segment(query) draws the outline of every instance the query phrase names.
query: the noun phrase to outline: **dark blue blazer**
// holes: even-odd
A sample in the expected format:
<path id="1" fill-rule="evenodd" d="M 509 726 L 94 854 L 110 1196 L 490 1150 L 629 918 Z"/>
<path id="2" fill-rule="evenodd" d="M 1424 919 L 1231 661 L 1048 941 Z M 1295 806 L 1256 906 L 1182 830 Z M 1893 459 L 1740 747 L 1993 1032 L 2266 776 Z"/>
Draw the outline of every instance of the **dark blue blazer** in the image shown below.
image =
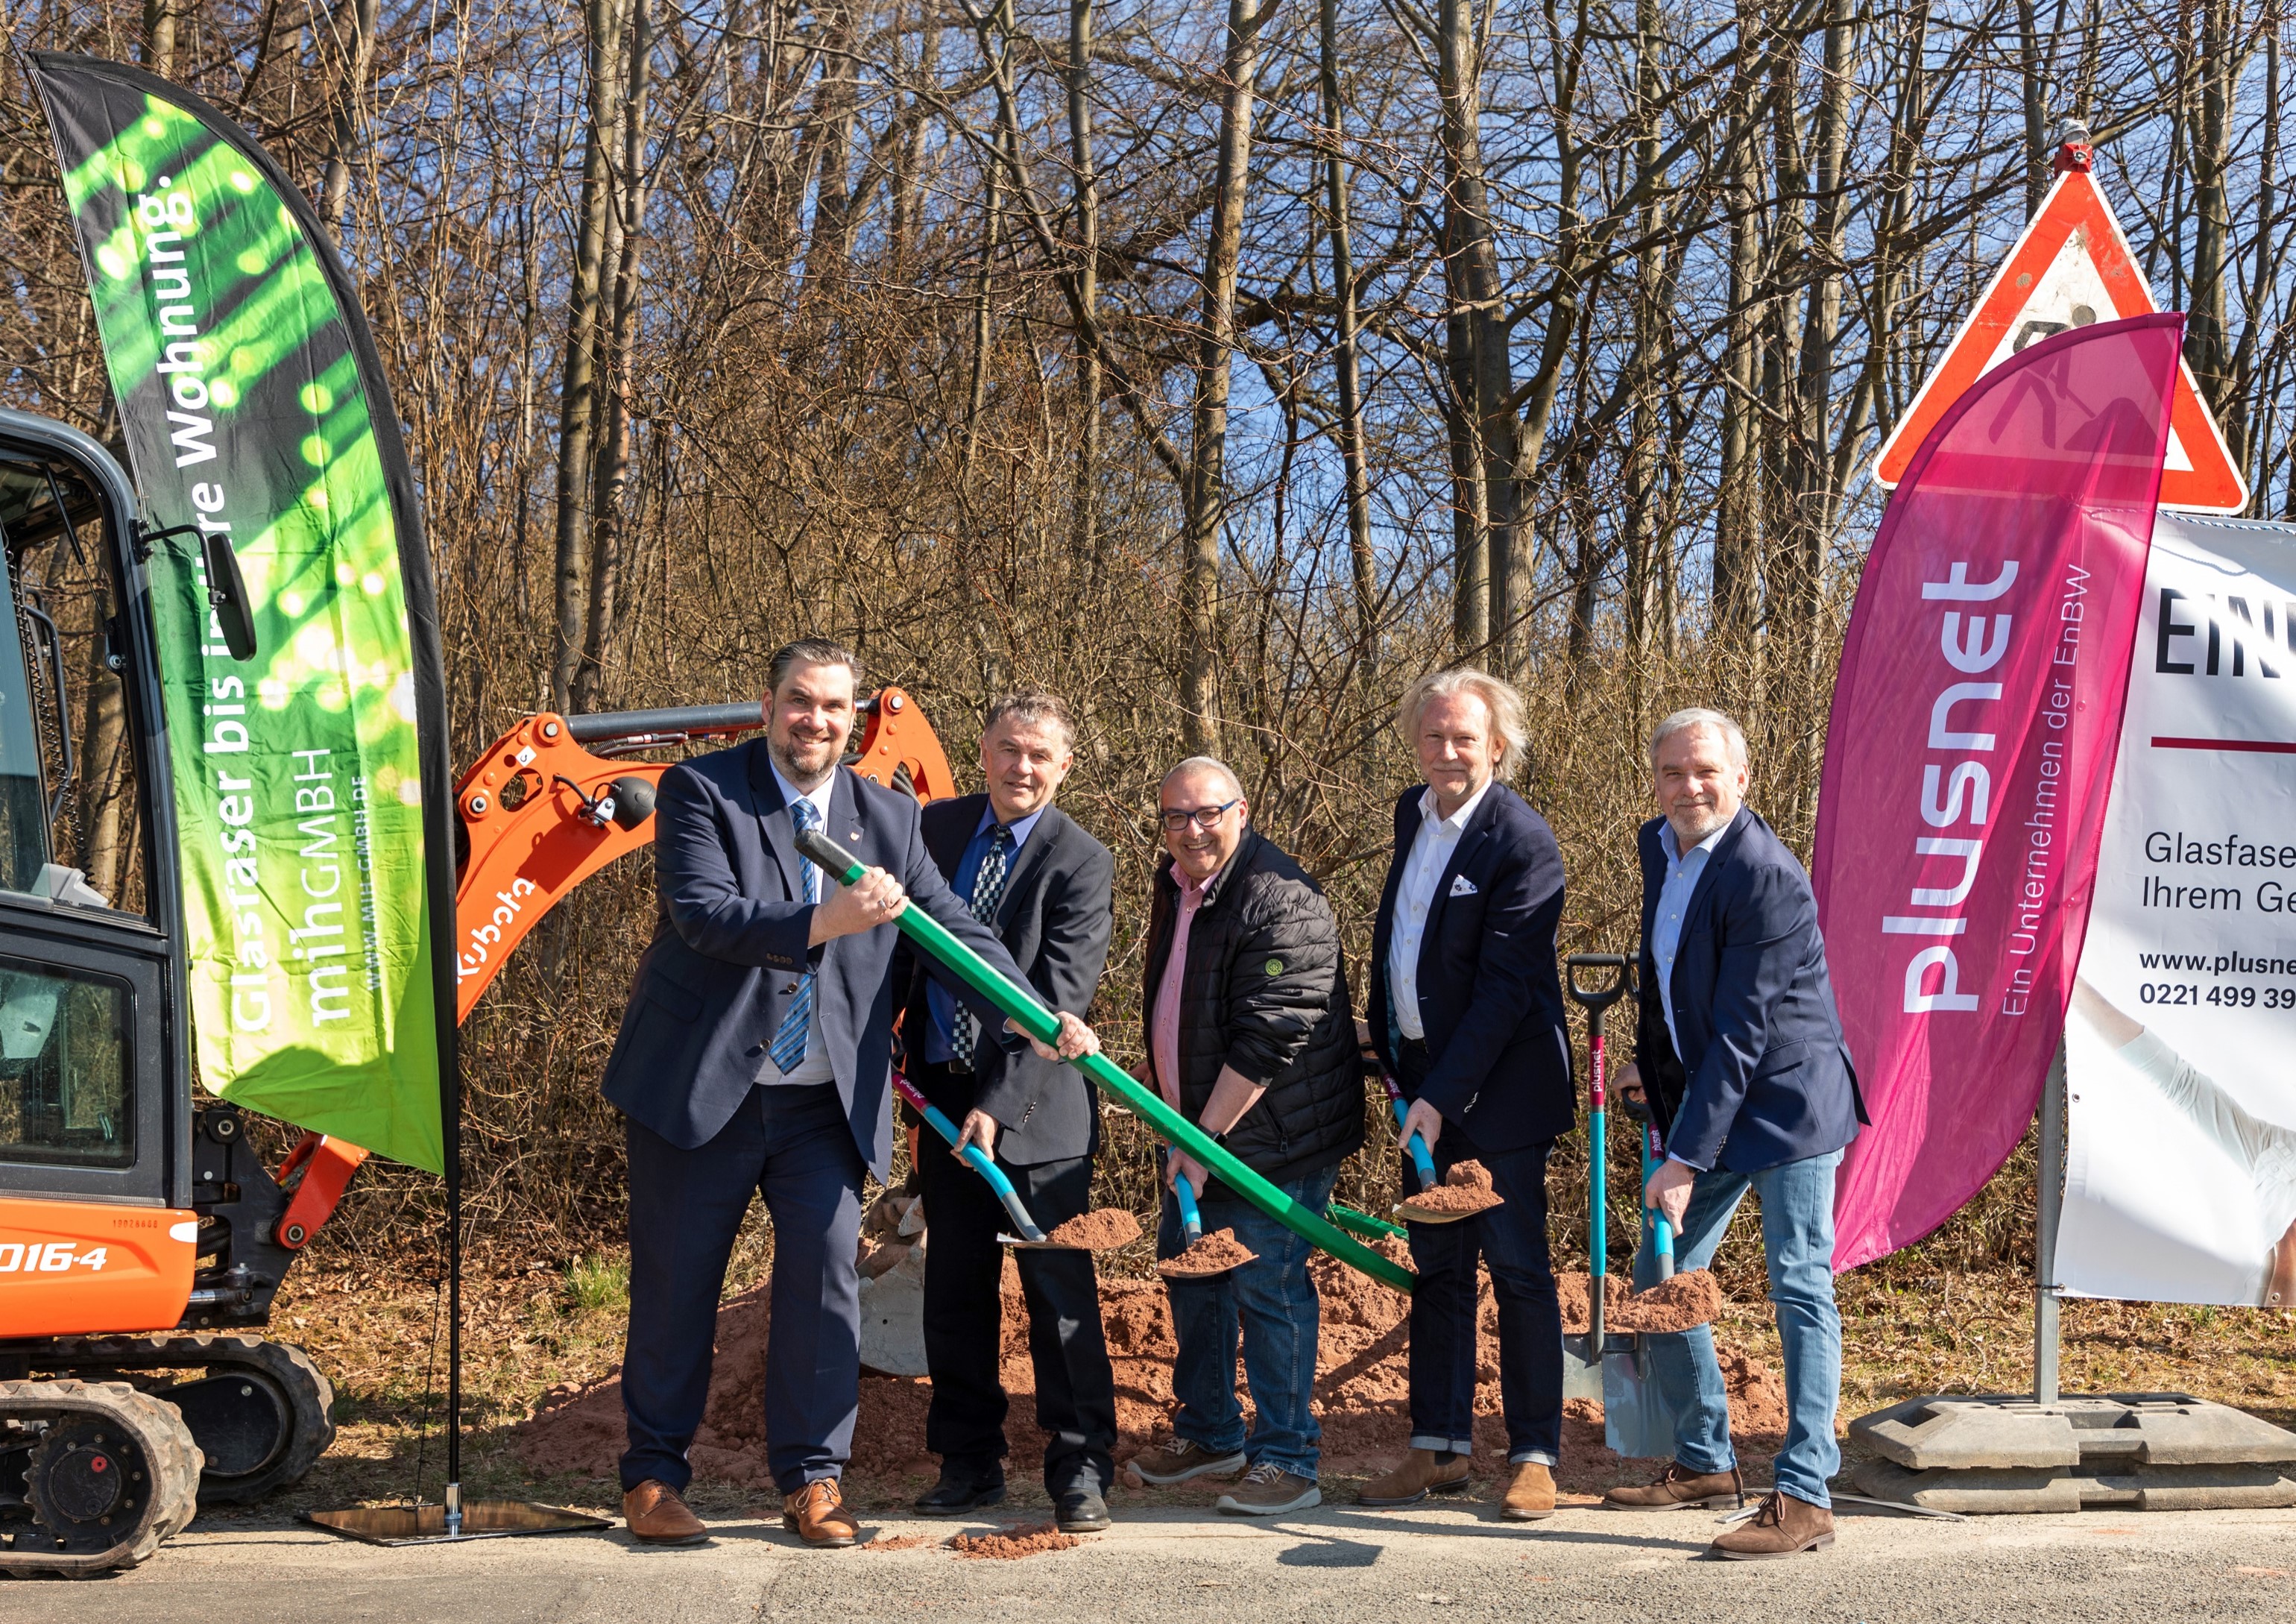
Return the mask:
<path id="1" fill-rule="evenodd" d="M 1753 1172 L 1843 1148 L 1867 1120 L 1830 984 L 1811 886 L 1800 862 L 1751 809 L 1742 808 L 1712 852 L 1690 897 L 1672 972 L 1671 996 L 1682 1050 L 1677 1056 L 1666 1025 L 1652 944 L 1655 913 L 1667 870 L 1660 817 L 1644 824 L 1638 837 L 1644 883 L 1637 1060 L 1648 1095 L 1655 1102 L 1669 1152 L 1697 1169 Z"/>
<path id="2" fill-rule="evenodd" d="M 1494 782 L 1475 809 L 1434 890 L 1416 969 L 1419 1013 L 1432 1065 L 1418 1092 L 1482 1150 L 1502 1153 L 1559 1137 L 1574 1127 L 1576 1101 L 1555 950 L 1565 890 L 1559 847 L 1546 822 L 1511 789 Z M 1391 1071 L 1397 1070 L 1388 963 L 1398 894 L 1412 842 L 1422 827 L 1421 787 L 1404 794 L 1395 808 L 1395 848 L 1374 930 L 1369 1005 L 1374 1046 Z"/>
<path id="3" fill-rule="evenodd" d="M 1046 807 L 1013 864 L 992 924 L 1031 986 L 1053 1008 L 1086 1015 L 1104 968 L 1112 931 L 1113 853 L 1056 807 Z M 964 988 L 904 941 L 896 961 L 896 987 L 908 1001 L 902 1035 L 912 1061 L 911 1077 L 935 1105 L 960 1122 L 970 1109 L 981 1108 L 1000 1124 L 996 1155 L 1010 1168 L 1094 1154 L 1100 1140 L 1097 1090 L 1084 1072 L 1062 1062 L 1045 1060 L 1029 1048 L 977 1051 L 978 1075 L 965 1079 L 918 1067 L 931 1017 L 926 985 L 935 978 L 960 996 Z M 990 801 L 978 793 L 934 802 L 921 813 L 922 835 L 940 872 L 953 882 Z"/>
<path id="4" fill-rule="evenodd" d="M 802 972 L 815 971 L 820 1027 L 857 1148 L 877 1176 L 884 1178 L 891 1146 L 890 1069 L 896 926 L 889 923 L 809 947 L 812 907 L 805 903 L 792 822 L 761 739 L 679 763 L 662 775 L 658 791 L 654 848 L 660 913 L 655 937 L 641 960 L 603 1085 L 608 1101 L 678 1148 L 696 1148 L 717 1136 L 748 1095 Z M 1023 979 L 997 937 L 954 897 L 924 845 L 916 800 L 837 768 L 826 834 L 862 861 L 890 872 L 920 906 L 1008 977 Z M 1022 1044 L 990 1004 L 965 992 L 1002 1048 Z"/>

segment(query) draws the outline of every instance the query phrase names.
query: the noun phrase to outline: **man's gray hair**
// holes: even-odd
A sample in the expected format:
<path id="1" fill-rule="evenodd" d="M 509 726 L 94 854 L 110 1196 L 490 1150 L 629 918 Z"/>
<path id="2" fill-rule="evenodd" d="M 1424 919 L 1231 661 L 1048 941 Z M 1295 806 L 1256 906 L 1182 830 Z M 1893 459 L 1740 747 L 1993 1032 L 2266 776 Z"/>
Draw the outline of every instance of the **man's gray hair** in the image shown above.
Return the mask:
<path id="1" fill-rule="evenodd" d="M 1030 725 L 1057 726 L 1061 731 L 1066 744 L 1072 748 L 1076 740 L 1076 727 L 1071 711 L 1063 701 L 1046 689 L 1031 687 L 1002 695 L 990 704 L 982 727 L 984 735 L 1008 718 Z"/>
<path id="2" fill-rule="evenodd" d="M 1718 710 L 1703 708 L 1687 708 L 1673 713 L 1659 723 L 1652 736 L 1649 747 L 1650 765 L 1655 770 L 1659 751 L 1667 741 L 1677 734 L 1702 727 L 1714 729 L 1722 734 L 1732 765 L 1743 768 L 1749 765 L 1748 747 L 1743 731 L 1732 718 Z"/>
<path id="3" fill-rule="evenodd" d="M 1503 780 L 1513 777 L 1528 759 L 1529 740 L 1525 706 L 1520 692 L 1509 684 L 1475 667 L 1459 666 L 1422 677 L 1407 687 L 1398 707 L 1397 726 L 1406 741 L 1415 747 L 1418 721 L 1426 703 L 1437 698 L 1469 692 L 1482 701 L 1495 734 L 1505 748 L 1495 766 L 1495 775 Z"/>
<path id="4" fill-rule="evenodd" d="M 1199 755 L 1185 759 L 1172 767 L 1160 783 L 1160 790 L 1180 777 L 1199 774 L 1214 775 L 1224 780 L 1232 797 L 1242 798 L 1244 793 L 1240 779 L 1232 768 L 1223 761 L 1209 755 Z"/>

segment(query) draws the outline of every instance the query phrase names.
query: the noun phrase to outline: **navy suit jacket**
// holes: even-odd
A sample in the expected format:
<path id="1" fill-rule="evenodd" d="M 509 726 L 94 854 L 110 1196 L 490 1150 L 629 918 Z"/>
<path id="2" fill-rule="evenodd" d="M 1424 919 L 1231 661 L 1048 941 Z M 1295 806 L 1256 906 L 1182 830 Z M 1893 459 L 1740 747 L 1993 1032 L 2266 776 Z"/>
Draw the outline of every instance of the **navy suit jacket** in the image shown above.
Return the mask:
<path id="1" fill-rule="evenodd" d="M 805 903 L 792 821 L 771 767 L 766 742 L 761 739 L 675 765 L 660 779 L 653 841 L 660 912 L 655 937 L 641 960 L 603 1085 L 607 1100 L 676 1147 L 693 1149 L 715 1137 L 747 1098 L 803 972 L 815 972 L 819 1026 L 858 1151 L 882 1180 L 891 1147 L 890 1069 L 896 925 L 887 923 L 810 947 L 811 906 Z M 953 896 L 922 842 L 917 802 L 838 767 L 825 834 L 864 863 L 889 871 L 920 906 L 1006 976 L 1022 979 L 1000 940 Z M 965 993 L 1001 1048 L 1025 1041 L 1004 1029 L 1004 1016 L 969 990 Z"/>
<path id="2" fill-rule="evenodd" d="M 1565 894 L 1558 845 L 1546 822 L 1511 789 L 1494 782 L 1471 817 L 1435 887 L 1415 971 L 1419 1015 L 1432 1062 L 1418 1091 L 1483 1150 L 1499 1153 L 1568 1134 L 1575 1121 L 1575 1095 L 1556 957 L 1556 939 Z M 1388 963 L 1398 893 L 1411 847 L 1422 826 L 1421 787 L 1403 795 L 1395 810 L 1395 849 L 1375 923 L 1370 972 L 1370 1005 L 1374 1046 L 1391 1070 L 1397 1070 Z"/>
<path id="3" fill-rule="evenodd" d="M 1706 861 L 1685 911 L 1669 987 L 1682 1050 L 1678 1056 L 1667 1029 L 1652 944 L 1656 909 L 1667 871 L 1660 817 L 1643 824 L 1638 840 L 1644 882 L 1637 1060 L 1648 1095 L 1655 1103 L 1668 1152 L 1697 1169 L 1753 1172 L 1843 1148 L 1867 1120 L 1830 984 L 1812 889 L 1801 864 L 1759 816 L 1742 808 Z"/>
<path id="4" fill-rule="evenodd" d="M 1084 1016 L 1089 1009 L 1107 957 L 1112 927 L 1113 855 L 1058 807 L 1046 807 L 1014 858 L 992 924 L 1032 986 L 1052 1007 Z M 912 1076 L 936 1105 L 959 1122 L 970 1109 L 984 1110 L 1000 1124 L 996 1154 L 1010 1167 L 1028 1166 L 1091 1154 L 1097 1149 L 1099 1116 L 1096 1089 L 1083 1071 L 1022 1047 L 1012 1050 L 977 1049 L 975 1077 L 930 1079 L 913 1067 Z M 922 838 L 939 871 L 953 881 L 989 802 L 985 793 L 933 802 L 921 815 Z M 954 993 L 964 991 L 955 978 L 935 974 L 931 960 L 909 948 L 905 939 L 896 980 L 908 1000 L 903 1038 L 913 1059 L 922 1054 L 931 1015 L 925 989 L 937 978 Z"/>

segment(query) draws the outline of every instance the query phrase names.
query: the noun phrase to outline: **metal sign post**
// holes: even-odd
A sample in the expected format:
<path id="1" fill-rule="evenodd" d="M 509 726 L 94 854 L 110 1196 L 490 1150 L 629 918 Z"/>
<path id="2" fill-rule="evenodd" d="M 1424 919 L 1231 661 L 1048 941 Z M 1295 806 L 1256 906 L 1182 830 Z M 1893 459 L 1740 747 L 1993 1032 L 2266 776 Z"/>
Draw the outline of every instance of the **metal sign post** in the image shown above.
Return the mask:
<path id="1" fill-rule="evenodd" d="M 2038 1213 L 2034 1302 L 2034 1395 L 2037 1404 L 2052 1407 L 2060 1401 L 2059 1287 L 2055 1278 L 2055 1259 L 2065 1167 L 2066 1051 L 2062 1040 L 2046 1078 L 2039 1110 L 2039 1163 L 2037 1176 Z"/>

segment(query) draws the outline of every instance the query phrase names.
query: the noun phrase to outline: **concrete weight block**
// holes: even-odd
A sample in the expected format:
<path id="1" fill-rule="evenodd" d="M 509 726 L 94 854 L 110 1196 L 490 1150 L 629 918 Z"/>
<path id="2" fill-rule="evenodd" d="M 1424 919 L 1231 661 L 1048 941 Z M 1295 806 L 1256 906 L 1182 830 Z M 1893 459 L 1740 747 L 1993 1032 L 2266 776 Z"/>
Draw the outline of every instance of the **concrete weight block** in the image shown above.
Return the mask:
<path id="1" fill-rule="evenodd" d="M 2092 1475 L 2155 1466 L 2296 1464 L 2296 1434 L 2230 1407 L 2174 1392 L 2070 1396 L 2046 1407 L 2018 1395 L 1937 1395 L 1906 1400 L 1850 1423 L 1852 1439 L 1907 1471 L 2078 1467 Z"/>

